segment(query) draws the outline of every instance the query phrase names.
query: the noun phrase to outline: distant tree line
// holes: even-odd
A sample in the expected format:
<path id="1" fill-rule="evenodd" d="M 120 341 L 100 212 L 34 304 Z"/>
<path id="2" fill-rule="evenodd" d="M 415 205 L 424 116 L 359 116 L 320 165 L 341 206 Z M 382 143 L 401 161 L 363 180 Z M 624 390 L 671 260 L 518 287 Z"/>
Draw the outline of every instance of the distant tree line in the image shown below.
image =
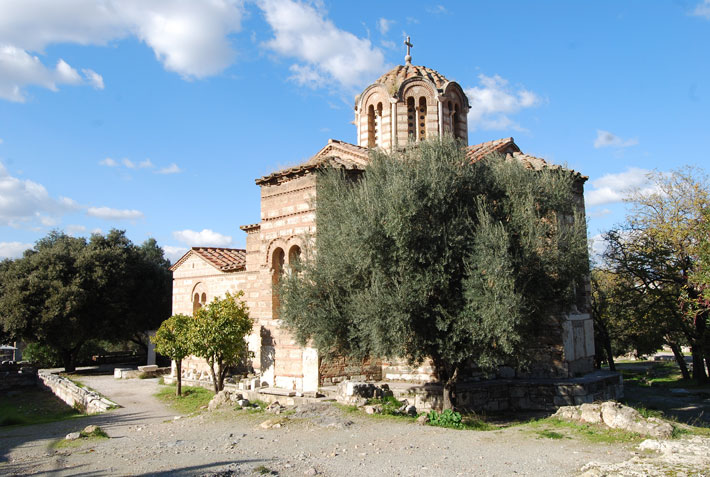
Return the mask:
<path id="1" fill-rule="evenodd" d="M 630 211 L 624 223 L 605 234 L 606 250 L 592 272 L 593 294 L 593 310 L 599 355 L 614 369 L 613 356 L 632 351 L 642 354 L 651 354 L 665 344 L 672 350 L 684 378 L 690 379 L 691 375 L 682 352 L 682 346 L 689 346 L 692 353 L 692 378 L 699 384 L 707 383 L 710 366 L 710 190 L 707 175 L 700 169 L 688 167 L 668 173 L 653 172 L 649 176 L 651 187 L 631 193 L 628 199 Z"/>
<path id="2" fill-rule="evenodd" d="M 142 332 L 158 328 L 161 322 L 171 315 L 172 279 L 169 262 L 154 239 L 149 239 L 140 245 L 133 244 L 126 236 L 124 231 L 112 230 L 106 235 L 94 234 L 88 239 L 70 236 L 55 230 L 39 241 L 19 259 L 0 262 L 0 342 L 22 340 L 41 349 L 60 360 L 66 371 L 73 371 L 80 356 L 101 340 L 110 343 L 133 341 L 137 346 L 146 347 L 147 342 Z"/>

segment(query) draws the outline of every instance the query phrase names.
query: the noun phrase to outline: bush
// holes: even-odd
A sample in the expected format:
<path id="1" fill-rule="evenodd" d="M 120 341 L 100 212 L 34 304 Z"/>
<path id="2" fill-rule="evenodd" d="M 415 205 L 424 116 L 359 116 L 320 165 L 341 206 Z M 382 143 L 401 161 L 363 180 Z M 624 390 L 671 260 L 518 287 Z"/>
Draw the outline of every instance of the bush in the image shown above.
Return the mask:
<path id="1" fill-rule="evenodd" d="M 450 409 L 447 409 L 440 413 L 434 410 L 431 410 L 428 415 L 429 419 L 429 425 L 441 427 L 460 429 L 464 428 L 461 414 Z"/>

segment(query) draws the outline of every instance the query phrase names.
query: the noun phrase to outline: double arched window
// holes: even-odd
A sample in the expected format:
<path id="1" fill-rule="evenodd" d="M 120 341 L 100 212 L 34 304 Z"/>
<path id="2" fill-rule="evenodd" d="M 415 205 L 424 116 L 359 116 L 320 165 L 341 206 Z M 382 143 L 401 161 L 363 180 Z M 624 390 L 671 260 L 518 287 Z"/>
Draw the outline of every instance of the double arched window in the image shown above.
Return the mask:
<path id="1" fill-rule="evenodd" d="M 408 136 L 411 141 L 418 141 L 425 140 L 427 136 L 426 124 L 427 108 L 427 99 L 423 96 L 419 97 L 418 102 L 413 96 L 407 98 L 408 135 Z"/>
<path id="2" fill-rule="evenodd" d="M 380 101 L 376 107 L 371 104 L 368 109 L 368 147 L 373 148 L 381 145 L 382 131 L 382 123 L 383 105 Z"/>

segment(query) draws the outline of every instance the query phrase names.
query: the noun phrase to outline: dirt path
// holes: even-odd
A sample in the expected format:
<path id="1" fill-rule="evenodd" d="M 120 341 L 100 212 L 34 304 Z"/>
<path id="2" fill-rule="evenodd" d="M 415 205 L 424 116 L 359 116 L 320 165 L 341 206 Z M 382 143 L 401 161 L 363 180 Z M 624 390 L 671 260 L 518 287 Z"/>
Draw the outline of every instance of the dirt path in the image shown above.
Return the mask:
<path id="1" fill-rule="evenodd" d="M 631 454 L 628 447 L 595 444 L 569 439 L 544 439 L 521 427 L 489 432 L 459 431 L 416 425 L 412 423 L 347 414 L 330 405 L 311 407 L 289 416 L 280 428 L 264 430 L 258 425 L 272 416 L 228 409 L 180 419 L 153 397 L 159 385 L 151 380 L 115 380 L 109 376 L 82 377 L 83 382 L 125 407 L 102 415 L 50 424 L 15 428 L 0 437 L 0 474 L 100 475 L 201 475 L 212 472 L 222 472 L 227 475 L 254 475 L 257 467 L 262 466 L 281 475 L 302 475 L 306 474 L 367 476 L 392 475 L 534 475 L 557 476 L 575 475 L 589 461 L 612 463 L 626 460 Z M 69 432 L 78 430 L 89 424 L 98 424 L 107 431 L 112 439 L 90 443 L 76 449 L 52 450 L 49 446 Z"/>

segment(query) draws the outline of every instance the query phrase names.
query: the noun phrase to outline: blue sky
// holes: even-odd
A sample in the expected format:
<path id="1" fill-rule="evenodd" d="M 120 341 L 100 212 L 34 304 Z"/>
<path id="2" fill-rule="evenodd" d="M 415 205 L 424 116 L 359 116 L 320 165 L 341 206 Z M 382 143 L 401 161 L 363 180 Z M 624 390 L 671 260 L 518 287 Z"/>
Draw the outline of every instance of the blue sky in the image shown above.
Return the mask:
<path id="1" fill-rule="evenodd" d="M 250 1 L 206 0 L 0 0 L 0 257 L 15 257 L 53 228 L 79 236 L 120 227 L 137 243 L 154 236 L 174 260 L 192 245 L 244 247 L 246 235 L 237 227 L 259 221 L 259 190 L 253 179 L 309 158 L 331 138 L 355 142 L 354 96 L 388 69 L 404 61 L 404 36 L 411 35 L 413 63 L 434 68 L 463 87 L 470 99 L 469 140 L 471 144 L 513 135 L 522 151 L 571 167 L 590 177 L 586 194 L 590 236 L 598 235 L 624 219 L 623 197 L 628 187 L 645 187 L 645 172 L 655 169 L 666 171 L 689 163 L 707 168 L 706 144 L 710 131 L 710 0 L 677 1 L 521 2 L 327 1 L 264 0 Z"/>

